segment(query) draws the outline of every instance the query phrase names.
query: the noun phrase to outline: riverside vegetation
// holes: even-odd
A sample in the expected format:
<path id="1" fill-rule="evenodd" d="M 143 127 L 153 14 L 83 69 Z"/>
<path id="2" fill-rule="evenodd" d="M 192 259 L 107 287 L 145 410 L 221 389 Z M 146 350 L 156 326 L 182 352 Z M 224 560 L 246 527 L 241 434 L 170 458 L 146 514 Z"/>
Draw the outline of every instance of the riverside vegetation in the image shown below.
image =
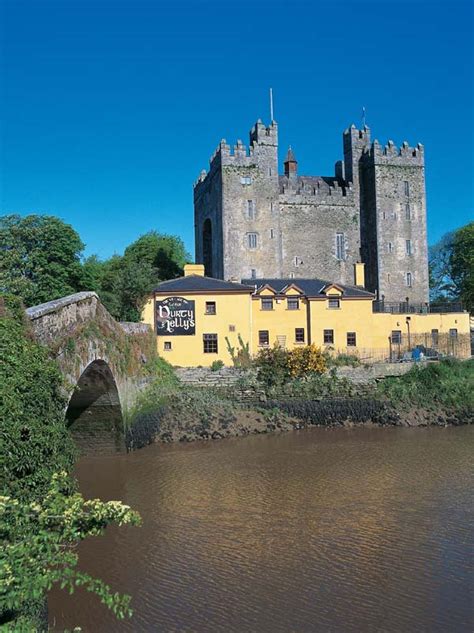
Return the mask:
<path id="1" fill-rule="evenodd" d="M 0 537 L 2 544 L 0 555 L 0 627 L 6 631 L 42 631 L 47 629 L 45 605 L 47 592 L 56 584 L 72 593 L 79 585 L 96 594 L 120 618 L 131 615 L 130 598 L 113 592 L 106 584 L 77 569 L 78 556 L 74 546 L 87 536 L 101 534 L 109 524 L 139 524 L 139 514 L 117 501 L 105 503 L 98 500 L 87 501 L 78 493 L 71 473 L 76 456 L 74 445 L 64 421 L 65 402 L 62 390 L 62 377 L 56 364 L 49 359 L 47 350 L 34 342 L 25 318 L 23 305 L 14 297 L 2 296 L 0 301 Z"/>
<path id="2" fill-rule="evenodd" d="M 223 437 L 297 429 L 312 425 L 326 426 L 364 424 L 408 426 L 458 424 L 472 423 L 474 419 L 474 362 L 449 359 L 425 365 L 416 365 L 405 375 L 363 385 L 355 384 L 346 378 L 336 377 L 335 367 L 345 364 L 354 365 L 358 361 L 351 357 L 332 358 L 314 346 L 306 346 L 290 352 L 277 347 L 260 352 L 233 387 L 213 388 L 189 386 L 181 383 L 168 363 L 159 357 L 156 362 L 154 377 L 146 390 L 142 393 L 128 419 L 127 444 L 130 449 L 141 447 L 152 441 L 168 442 L 219 439 Z"/>

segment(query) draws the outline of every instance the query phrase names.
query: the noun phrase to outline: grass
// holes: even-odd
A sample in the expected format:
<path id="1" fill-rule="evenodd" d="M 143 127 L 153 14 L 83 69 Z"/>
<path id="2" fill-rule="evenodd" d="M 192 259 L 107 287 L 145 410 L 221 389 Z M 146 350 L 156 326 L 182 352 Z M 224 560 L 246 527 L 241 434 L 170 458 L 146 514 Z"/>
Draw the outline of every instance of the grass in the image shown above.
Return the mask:
<path id="1" fill-rule="evenodd" d="M 402 376 L 394 378 L 386 378 L 377 385 L 377 394 L 386 399 L 396 408 L 407 409 L 414 406 L 430 410 L 444 408 L 470 418 L 474 415 L 474 360 L 461 361 L 452 359 L 448 359 L 437 363 L 431 363 L 425 366 L 415 366 L 409 372 Z"/>

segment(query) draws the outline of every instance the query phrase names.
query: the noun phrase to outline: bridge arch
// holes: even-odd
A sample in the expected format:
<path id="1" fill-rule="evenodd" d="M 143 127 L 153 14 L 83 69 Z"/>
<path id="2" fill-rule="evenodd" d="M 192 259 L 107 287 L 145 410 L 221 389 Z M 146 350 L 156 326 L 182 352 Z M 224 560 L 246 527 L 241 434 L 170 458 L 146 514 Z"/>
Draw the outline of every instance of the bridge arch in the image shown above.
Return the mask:
<path id="1" fill-rule="evenodd" d="M 118 387 L 114 376 L 108 363 L 102 359 L 94 359 L 85 368 L 79 378 L 70 398 L 66 413 L 66 423 L 73 437 L 81 452 L 89 454 L 94 453 L 115 452 L 124 450 L 122 409 Z"/>

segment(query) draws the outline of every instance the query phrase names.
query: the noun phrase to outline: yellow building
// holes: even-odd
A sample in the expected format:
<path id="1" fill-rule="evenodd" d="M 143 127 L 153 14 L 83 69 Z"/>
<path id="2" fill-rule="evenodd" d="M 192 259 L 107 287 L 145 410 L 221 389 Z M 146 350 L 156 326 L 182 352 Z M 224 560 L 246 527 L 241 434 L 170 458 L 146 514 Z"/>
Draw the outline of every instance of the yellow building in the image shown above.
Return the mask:
<path id="1" fill-rule="evenodd" d="M 375 301 L 374 295 L 363 288 L 363 265 L 355 264 L 355 286 L 341 285 L 317 279 L 275 279 L 243 280 L 242 284 L 204 277 L 203 265 L 186 265 L 184 277 L 160 283 L 144 308 L 142 320 L 152 325 L 157 335 L 158 353 L 177 366 L 210 366 L 214 360 L 221 360 L 226 365 L 232 365 L 231 347 L 236 352 L 242 345 L 247 345 L 251 355 L 255 355 L 261 349 L 278 345 L 288 349 L 312 343 L 335 354 L 352 354 L 367 362 L 399 359 L 418 346 L 429 353 L 438 352 L 463 358 L 470 356 L 470 339 L 469 316 L 467 312 L 433 312 L 429 305 L 387 304 Z"/>

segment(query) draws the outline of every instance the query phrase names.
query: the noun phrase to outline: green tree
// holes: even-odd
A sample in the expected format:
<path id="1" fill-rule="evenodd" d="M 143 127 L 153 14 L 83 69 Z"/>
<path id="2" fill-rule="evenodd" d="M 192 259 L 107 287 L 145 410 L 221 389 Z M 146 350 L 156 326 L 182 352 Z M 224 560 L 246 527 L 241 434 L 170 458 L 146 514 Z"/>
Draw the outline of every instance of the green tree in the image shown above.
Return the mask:
<path id="1" fill-rule="evenodd" d="M 171 279 L 181 275 L 183 271 L 184 264 L 191 259 L 186 250 L 184 244 L 180 237 L 159 233 L 156 231 L 150 231 L 140 237 L 126 248 L 124 254 L 124 259 L 128 261 L 132 261 L 141 263 L 146 262 L 154 269 L 154 281 L 157 282 L 162 280 Z"/>
<path id="2" fill-rule="evenodd" d="M 20 296 L 28 307 L 73 293 L 80 289 L 82 273 L 80 258 L 84 246 L 77 232 L 70 226 L 58 218 L 50 216 L 32 215 L 24 217 L 17 215 L 8 215 L 0 218 L 0 290 Z"/>
<path id="3" fill-rule="evenodd" d="M 451 276 L 458 295 L 467 310 L 472 311 L 474 308 L 474 221 L 455 231 L 450 259 L 451 272 Z"/>
<path id="4" fill-rule="evenodd" d="M 438 243 L 430 247 L 429 254 L 430 286 L 431 301 L 462 301 L 466 309 L 472 310 L 474 306 L 474 221 L 467 225 L 444 235 Z"/>
<path id="5" fill-rule="evenodd" d="M 105 264 L 99 259 L 97 255 L 91 255 L 84 260 L 82 264 L 82 290 L 99 292 L 102 285 L 102 282 L 105 271 Z"/>

